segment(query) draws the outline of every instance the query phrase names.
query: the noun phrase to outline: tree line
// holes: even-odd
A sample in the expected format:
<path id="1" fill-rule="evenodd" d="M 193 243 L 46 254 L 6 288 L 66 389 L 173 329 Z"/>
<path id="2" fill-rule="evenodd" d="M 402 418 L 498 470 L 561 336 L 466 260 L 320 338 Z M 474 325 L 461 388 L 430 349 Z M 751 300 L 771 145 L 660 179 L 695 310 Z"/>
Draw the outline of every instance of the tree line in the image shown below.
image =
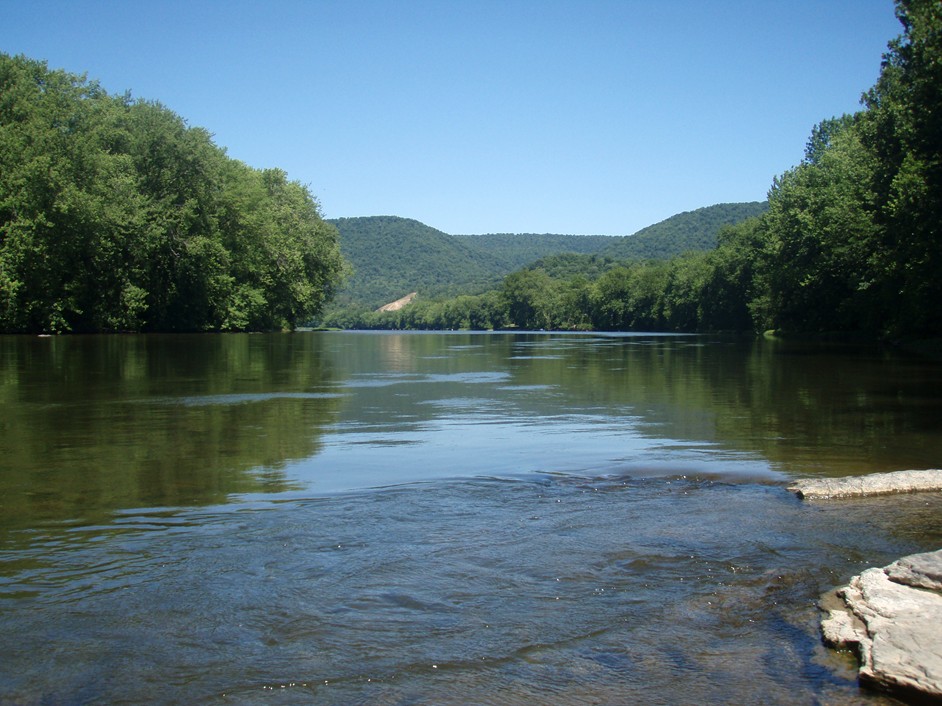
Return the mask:
<path id="1" fill-rule="evenodd" d="M 447 299 L 417 299 L 403 309 L 391 312 L 370 311 L 354 306 L 331 311 L 320 322 L 322 326 L 358 329 L 407 329 L 430 330 L 518 328 L 532 330 L 742 331 L 752 327 L 747 302 L 739 285 L 747 275 L 742 270 L 744 263 L 732 262 L 739 253 L 740 234 L 751 227 L 751 222 L 724 229 L 722 246 L 711 252 L 694 252 L 666 261 L 617 261 L 604 256 L 567 254 L 545 258 L 504 278 L 500 288 L 476 295 L 462 295 Z"/>
<path id="2" fill-rule="evenodd" d="M 566 268 L 544 261 L 510 274 L 499 288 L 483 294 L 437 301 L 421 299 L 401 311 L 381 314 L 348 308 L 334 313 L 324 324 L 356 328 L 489 328 L 720 331 L 845 332 L 881 338 L 942 336 L 942 243 L 939 238 L 942 210 L 942 6 L 937 0 L 896 0 L 896 12 L 904 32 L 887 46 L 877 83 L 863 95 L 861 111 L 823 121 L 813 128 L 800 164 L 773 180 L 765 214 L 724 228 L 714 251 L 689 253 L 667 261 L 624 261 L 600 265 L 588 256 Z"/>
<path id="3" fill-rule="evenodd" d="M 0 54 L 0 332 L 55 332 L 265 330 L 295 327 L 316 315 L 338 287 L 343 269 L 336 230 L 322 219 L 318 203 L 307 189 L 277 169 L 257 170 L 227 156 L 205 129 L 194 127 L 157 102 L 110 95 L 95 82 L 60 70 L 50 70 L 44 62 Z"/>

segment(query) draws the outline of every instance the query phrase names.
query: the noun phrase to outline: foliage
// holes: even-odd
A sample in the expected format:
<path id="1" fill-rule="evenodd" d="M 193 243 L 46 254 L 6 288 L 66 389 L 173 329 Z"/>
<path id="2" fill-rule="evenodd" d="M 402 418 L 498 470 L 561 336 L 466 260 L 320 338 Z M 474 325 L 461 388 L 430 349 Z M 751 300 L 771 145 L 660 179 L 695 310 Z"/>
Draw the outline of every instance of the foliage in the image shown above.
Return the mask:
<path id="1" fill-rule="evenodd" d="M 668 259 L 690 251 L 707 251 L 715 248 L 721 228 L 763 214 L 768 206 L 766 202 L 747 202 L 743 203 L 725 203 L 681 213 L 645 228 L 628 237 L 614 240 L 600 253 L 615 259 L 628 260 Z"/>
<path id="2" fill-rule="evenodd" d="M 507 272 L 518 269 L 545 257 L 562 254 L 596 254 L 608 246 L 619 237 L 599 235 L 574 235 L 525 233 L 515 234 L 502 233 L 500 234 L 467 235 L 457 236 L 476 250 L 483 252 L 499 260 Z"/>
<path id="3" fill-rule="evenodd" d="M 590 280 L 594 280 L 619 264 L 619 261 L 607 256 L 595 254 L 562 253 L 541 258 L 526 267 L 530 269 L 539 269 L 556 279 L 570 279 L 576 277 L 583 277 Z"/>
<path id="4" fill-rule="evenodd" d="M 878 230 L 879 249 L 874 258 L 879 271 L 879 292 L 889 306 L 885 313 L 893 333 L 917 333 L 934 336 L 942 332 L 942 311 L 938 305 L 942 291 L 942 281 L 939 277 L 942 255 L 939 239 L 939 225 L 942 220 L 942 28 L 942 7 L 934 0 L 897 0 L 897 14 L 904 28 L 904 35 L 890 43 L 877 84 L 865 95 L 866 117 L 861 126 L 861 140 L 877 161 L 878 167 L 872 176 L 872 187 L 876 198 L 874 220 Z"/>
<path id="5" fill-rule="evenodd" d="M 346 260 L 351 263 L 353 271 L 338 298 L 338 305 L 358 304 L 371 308 L 377 308 L 412 291 L 418 291 L 424 295 L 445 295 L 471 291 L 482 291 L 497 284 L 501 276 L 512 270 L 490 255 L 475 249 L 465 239 L 449 235 L 414 220 L 389 216 L 343 218 L 330 221 L 338 229 L 341 249 Z"/>
<path id="6" fill-rule="evenodd" d="M 0 54 L 0 330 L 22 332 L 250 329 L 292 328 L 319 312 L 336 287 L 342 267 L 335 230 L 322 220 L 317 203 L 305 187 L 290 181 L 280 170 L 255 170 L 227 157 L 204 129 L 188 127 L 183 119 L 157 103 L 110 96 L 96 83 L 62 71 L 50 71 L 43 62 Z"/>
<path id="7" fill-rule="evenodd" d="M 897 9 L 905 34 L 890 43 L 877 84 L 864 95 L 865 110 L 839 120 L 827 121 L 814 130 L 804 162 L 775 181 L 770 197 L 770 213 L 764 224 L 768 238 L 762 257 L 763 280 L 767 284 L 769 324 L 779 329 L 804 331 L 856 331 L 878 336 L 934 336 L 942 332 L 942 316 L 938 304 L 942 289 L 938 274 L 942 261 L 938 227 L 942 219 L 942 56 L 942 7 L 929 0 L 898 0 Z"/>
<path id="8" fill-rule="evenodd" d="M 871 256 L 876 250 L 877 232 L 873 218 L 874 198 L 869 179 L 875 168 L 873 157 L 863 148 L 851 121 L 844 121 L 842 129 L 831 135 L 826 148 L 774 181 L 770 196 L 770 209 L 764 221 L 768 236 L 765 245 L 765 282 L 776 328 L 805 331 L 834 330 L 855 331 L 868 328 L 868 315 L 877 304 L 866 294 L 879 274 L 872 270 Z"/>
<path id="9" fill-rule="evenodd" d="M 708 255 L 709 268 L 700 295 L 700 316 L 699 329 L 706 331 L 761 331 L 768 328 L 768 297 L 759 280 L 760 266 L 758 256 L 765 241 L 764 225 L 760 218 L 753 218 L 732 226 L 727 226 L 721 231 L 717 248 Z"/>

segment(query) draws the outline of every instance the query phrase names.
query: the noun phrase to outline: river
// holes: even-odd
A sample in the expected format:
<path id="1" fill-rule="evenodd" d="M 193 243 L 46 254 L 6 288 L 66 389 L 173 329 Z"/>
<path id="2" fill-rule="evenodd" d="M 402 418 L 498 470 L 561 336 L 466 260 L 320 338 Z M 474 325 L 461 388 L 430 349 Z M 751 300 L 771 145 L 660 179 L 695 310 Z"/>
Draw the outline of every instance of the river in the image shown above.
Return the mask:
<path id="1" fill-rule="evenodd" d="M 878 347 L 693 336 L 576 334 L 300 332 L 276 335 L 0 337 L 0 704 L 286 703 L 351 704 L 897 703 L 857 688 L 853 659 L 820 645 L 816 599 L 864 568 L 942 546 L 942 496 L 934 494 L 836 502 L 801 502 L 785 489 L 790 478 L 938 467 L 942 460 L 942 364 Z"/>

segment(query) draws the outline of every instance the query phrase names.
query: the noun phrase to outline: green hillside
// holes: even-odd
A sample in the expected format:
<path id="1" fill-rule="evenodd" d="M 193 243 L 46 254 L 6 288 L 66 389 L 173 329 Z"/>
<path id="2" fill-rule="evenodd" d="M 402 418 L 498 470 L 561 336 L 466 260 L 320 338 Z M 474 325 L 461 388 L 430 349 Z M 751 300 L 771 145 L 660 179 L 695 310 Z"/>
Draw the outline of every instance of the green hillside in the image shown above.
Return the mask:
<path id="1" fill-rule="evenodd" d="M 494 285 L 505 272 L 502 263 L 487 253 L 473 247 L 466 239 L 444 233 L 412 219 L 390 216 L 376 216 L 337 219 L 330 221 L 340 232 L 341 252 L 354 270 L 335 302 L 340 305 L 355 303 L 375 308 L 417 290 L 424 295 L 448 295 L 470 290 L 482 290 Z"/>
<path id="2" fill-rule="evenodd" d="M 598 251 L 611 244 L 612 237 L 535 234 L 450 235 L 412 219 L 390 216 L 339 218 L 330 221 L 340 232 L 342 253 L 354 270 L 337 300 L 337 305 L 360 304 L 375 308 L 417 289 L 424 296 L 443 296 L 482 291 L 497 286 L 502 277 L 542 257 L 562 252 L 589 253 Z"/>
<path id="3" fill-rule="evenodd" d="M 541 260 L 563 254 L 589 256 L 588 260 L 577 258 L 567 261 L 567 268 L 578 267 L 577 262 L 587 262 L 589 269 L 605 268 L 614 260 L 643 259 L 665 259 L 690 250 L 708 250 L 715 247 L 717 234 L 723 225 L 735 223 L 764 212 L 768 206 L 764 203 L 716 205 L 680 214 L 628 236 L 523 234 L 450 235 L 412 219 L 390 216 L 342 218 L 329 221 L 339 230 L 341 251 L 354 270 L 335 301 L 334 308 L 353 305 L 375 308 L 417 290 L 425 298 L 482 292 L 497 286 L 506 275 Z M 600 256 L 597 263 L 592 256 Z"/>
<path id="4" fill-rule="evenodd" d="M 498 259 L 509 272 L 528 265 L 539 259 L 552 255 L 563 253 L 594 254 L 604 250 L 623 238 L 614 236 L 583 235 L 535 234 L 504 234 L 466 235 L 458 236 L 475 249 L 489 254 Z"/>
<path id="5" fill-rule="evenodd" d="M 645 228 L 628 237 L 614 239 L 600 253 L 615 259 L 626 260 L 657 260 L 668 259 L 685 252 L 711 250 L 716 247 L 718 235 L 723 226 L 732 225 L 762 214 L 768 210 L 768 202 L 747 202 L 719 204 L 681 213 Z"/>

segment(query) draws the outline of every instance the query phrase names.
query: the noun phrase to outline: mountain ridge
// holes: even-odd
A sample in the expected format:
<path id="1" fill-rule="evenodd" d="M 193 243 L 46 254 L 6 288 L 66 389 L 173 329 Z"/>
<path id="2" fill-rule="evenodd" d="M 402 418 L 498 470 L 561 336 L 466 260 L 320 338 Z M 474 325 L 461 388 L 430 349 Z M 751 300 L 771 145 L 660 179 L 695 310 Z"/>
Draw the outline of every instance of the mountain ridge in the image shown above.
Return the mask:
<path id="1" fill-rule="evenodd" d="M 417 289 L 423 297 L 453 296 L 464 293 L 479 293 L 496 286 L 507 275 L 545 257 L 566 253 L 597 255 L 619 260 L 666 259 L 690 250 L 706 250 L 714 248 L 721 227 L 761 214 L 768 207 L 765 202 L 717 204 L 681 213 L 626 236 L 519 233 L 492 233 L 477 235 L 451 235 L 411 218 L 396 216 L 369 216 L 328 219 L 339 231 L 341 251 L 354 270 L 338 295 L 334 306 L 360 305 L 375 309 Z"/>

